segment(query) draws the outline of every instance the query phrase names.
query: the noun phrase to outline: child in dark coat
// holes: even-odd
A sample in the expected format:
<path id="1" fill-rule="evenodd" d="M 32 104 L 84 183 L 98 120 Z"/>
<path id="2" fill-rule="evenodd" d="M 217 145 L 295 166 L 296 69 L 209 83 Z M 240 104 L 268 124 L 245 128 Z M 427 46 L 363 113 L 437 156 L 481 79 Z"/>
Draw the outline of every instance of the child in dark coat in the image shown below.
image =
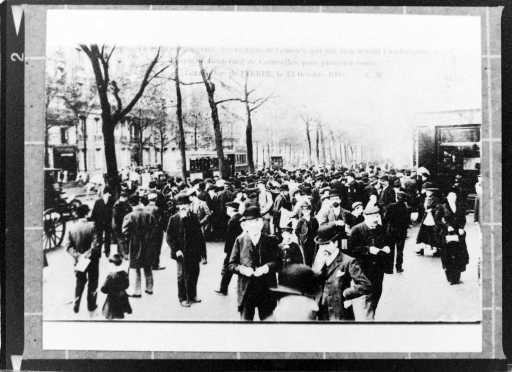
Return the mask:
<path id="1" fill-rule="evenodd" d="M 131 308 L 126 290 L 129 286 L 128 274 L 121 266 L 123 260 L 121 255 L 116 253 L 109 260 L 114 266 L 112 272 L 108 274 L 102 287 L 101 286 L 101 291 L 108 295 L 103 306 L 102 312 L 106 319 L 123 319 L 125 313 L 132 314 L 132 308 Z"/>

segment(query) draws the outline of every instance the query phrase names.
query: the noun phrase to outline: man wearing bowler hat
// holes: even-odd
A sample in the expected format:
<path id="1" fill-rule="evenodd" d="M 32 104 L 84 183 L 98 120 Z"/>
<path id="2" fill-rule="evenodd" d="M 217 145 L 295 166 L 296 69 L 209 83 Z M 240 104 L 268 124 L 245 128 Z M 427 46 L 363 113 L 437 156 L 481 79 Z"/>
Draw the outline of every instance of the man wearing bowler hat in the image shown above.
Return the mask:
<path id="1" fill-rule="evenodd" d="M 383 227 L 381 221 L 380 212 L 378 206 L 368 206 L 364 211 L 365 221 L 353 227 L 351 231 L 351 240 L 349 246 L 349 254 L 356 258 L 366 277 L 370 280 L 371 286 L 370 293 L 366 294 L 362 305 L 361 316 L 368 320 L 373 320 L 375 316 L 375 312 L 382 293 L 383 280 L 388 261 L 388 256 L 391 252 L 392 240 Z"/>
<path id="2" fill-rule="evenodd" d="M 170 218 L 167 229 L 167 243 L 171 250 L 171 256 L 177 263 L 178 297 L 181 306 L 189 308 L 192 303 L 198 303 L 202 301 L 197 297 L 197 285 L 200 269 L 199 262 L 206 263 L 206 245 L 204 237 L 198 217 L 190 210 L 190 199 L 184 192 L 176 196 L 177 207 L 179 211 Z"/>
<path id="3" fill-rule="evenodd" d="M 318 316 L 319 320 L 355 320 L 354 313 L 350 300 L 370 293 L 371 287 L 371 283 L 365 275 L 359 263 L 354 258 L 347 255 L 340 249 L 339 244 L 340 231 L 334 223 L 329 223 L 320 226 L 315 241 L 319 246 L 318 251 L 313 264 L 313 271 L 321 276 L 322 289 L 318 301 L 319 309 Z"/>
<path id="4" fill-rule="evenodd" d="M 276 301 L 270 294 L 269 288 L 277 285 L 276 274 L 280 269 L 280 252 L 277 239 L 262 232 L 263 224 L 259 206 L 249 206 L 244 212 L 241 221 L 243 233 L 236 238 L 230 258 L 229 269 L 234 273 L 238 274 L 238 308 L 242 320 L 252 321 L 257 307 L 260 321 L 271 315 L 276 305 Z"/>
<path id="5" fill-rule="evenodd" d="M 302 264 L 291 264 L 283 269 L 279 274 L 279 285 L 270 289 L 277 300 L 277 305 L 271 317 L 266 320 L 279 321 L 312 321 L 317 318 L 318 308 L 316 299 L 320 291 L 319 278 L 309 266 Z"/>

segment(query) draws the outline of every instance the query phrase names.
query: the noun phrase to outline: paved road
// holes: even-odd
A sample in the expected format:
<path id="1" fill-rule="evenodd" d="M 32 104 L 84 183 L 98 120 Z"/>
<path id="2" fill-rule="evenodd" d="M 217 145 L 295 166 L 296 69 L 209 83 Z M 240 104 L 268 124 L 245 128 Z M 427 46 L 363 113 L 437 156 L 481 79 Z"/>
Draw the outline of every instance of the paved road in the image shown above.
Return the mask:
<path id="1" fill-rule="evenodd" d="M 477 266 L 481 245 L 477 226 L 472 223 L 470 215 L 467 229 L 470 260 L 467 270 L 462 275 L 462 285 L 450 286 L 445 278 L 439 257 L 417 256 L 414 252 L 417 228 L 411 229 L 404 253 L 404 273 L 385 276 L 382 298 L 376 313 L 376 320 L 383 321 L 472 321 L 481 320 L 481 288 L 478 281 Z M 177 300 L 176 263 L 171 259 L 168 247 L 164 243 L 160 262 L 167 269 L 154 272 L 154 294 L 151 296 L 144 294 L 141 299 L 130 299 L 134 312 L 125 319 L 138 320 L 202 320 L 231 321 L 240 319 L 236 310 L 236 276 L 232 280 L 227 297 L 216 295 L 213 290 L 217 288 L 220 278 L 220 270 L 224 256 L 222 243 L 208 243 L 208 264 L 201 267 L 197 293 L 204 301 L 189 308 L 181 308 Z M 49 267 L 45 268 L 44 279 L 43 307 L 45 320 L 102 319 L 101 306 L 104 301 L 104 295 L 100 293 L 98 303 L 99 307 L 93 314 L 87 311 L 84 295 L 79 315 L 73 313 L 71 301 L 74 293 L 74 277 L 71 257 L 61 248 L 48 254 Z M 109 263 L 103 256 L 100 263 L 100 287 L 109 269 Z"/>

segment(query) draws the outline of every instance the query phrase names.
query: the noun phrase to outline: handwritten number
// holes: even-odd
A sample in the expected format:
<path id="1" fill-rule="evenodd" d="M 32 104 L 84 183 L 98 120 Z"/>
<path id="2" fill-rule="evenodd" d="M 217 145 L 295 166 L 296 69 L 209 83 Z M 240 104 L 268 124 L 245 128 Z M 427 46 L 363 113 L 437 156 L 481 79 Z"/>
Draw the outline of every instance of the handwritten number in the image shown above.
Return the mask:
<path id="1" fill-rule="evenodd" d="M 24 53 L 18 54 L 20 53 L 12 53 L 10 57 L 11 61 L 16 62 L 23 62 L 24 60 Z"/>

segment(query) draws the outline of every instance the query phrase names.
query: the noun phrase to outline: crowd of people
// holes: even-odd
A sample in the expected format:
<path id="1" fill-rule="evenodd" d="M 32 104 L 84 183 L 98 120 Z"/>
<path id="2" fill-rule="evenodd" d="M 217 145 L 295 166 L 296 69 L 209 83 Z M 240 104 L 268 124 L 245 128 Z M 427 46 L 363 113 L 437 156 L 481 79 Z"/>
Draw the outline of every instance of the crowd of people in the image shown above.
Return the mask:
<path id="1" fill-rule="evenodd" d="M 90 312 L 97 308 L 99 262 L 102 252 L 113 266 L 100 290 L 107 295 L 102 314 L 108 319 L 123 318 L 125 313 L 131 313 L 130 298 L 142 298 L 142 271 L 145 278 L 144 295 L 153 295 L 153 271 L 166 269 L 159 264 L 162 245 L 167 244 L 177 268 L 178 301 L 185 309 L 200 301 L 197 290 L 201 264 L 207 264 L 207 241 L 223 242 L 225 254 L 218 281 L 211 286 L 221 296 L 226 296 L 233 275 L 238 276 L 237 295 L 238 311 L 242 320 L 253 321 L 257 308 L 259 320 L 319 320 L 342 321 L 374 319 L 383 288 L 384 274 L 401 274 L 406 268 L 403 258 L 404 244 L 412 224 L 419 224 L 416 254 L 438 256 L 449 284 L 458 284 L 469 260 L 466 244 L 466 197 L 459 174 L 447 188 L 442 190 L 431 181 L 428 170 L 382 169 L 376 166 L 355 167 L 303 168 L 291 171 L 266 169 L 250 173 L 240 173 L 227 179 L 216 177 L 187 180 L 157 172 L 144 181 L 129 172 L 120 174 L 121 190 L 116 193 L 107 185 L 91 210 L 85 203 L 76 209 L 77 221 L 70 226 L 65 243 L 66 250 L 74 257 L 76 277 L 74 311 L 79 313 L 81 297 L 87 283 L 87 307 Z M 123 261 L 129 263 L 129 274 L 121 268 Z"/>

